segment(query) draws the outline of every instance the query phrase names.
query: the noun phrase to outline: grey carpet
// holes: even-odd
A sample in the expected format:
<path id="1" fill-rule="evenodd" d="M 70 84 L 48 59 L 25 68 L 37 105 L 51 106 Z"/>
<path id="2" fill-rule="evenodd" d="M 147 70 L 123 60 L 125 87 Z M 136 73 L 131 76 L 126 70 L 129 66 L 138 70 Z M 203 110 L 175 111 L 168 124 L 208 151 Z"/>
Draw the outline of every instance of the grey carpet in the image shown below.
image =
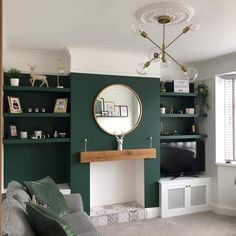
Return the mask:
<path id="1" fill-rule="evenodd" d="M 104 236 L 236 236 L 236 217 L 233 217 L 217 215 L 211 212 L 203 212 L 205 213 L 200 213 L 169 218 L 161 219 L 163 218 L 157 218 L 134 222 L 117 224 L 97 227 L 102 234 Z"/>

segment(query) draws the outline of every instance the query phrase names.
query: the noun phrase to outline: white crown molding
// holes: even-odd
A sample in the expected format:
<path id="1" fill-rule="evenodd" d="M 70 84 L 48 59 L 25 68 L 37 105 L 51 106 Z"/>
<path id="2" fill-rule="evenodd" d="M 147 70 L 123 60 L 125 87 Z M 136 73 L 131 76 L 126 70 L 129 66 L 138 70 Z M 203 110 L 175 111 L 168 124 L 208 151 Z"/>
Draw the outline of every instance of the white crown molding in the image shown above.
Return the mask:
<path id="1" fill-rule="evenodd" d="M 171 17 L 171 21 L 166 25 L 170 25 L 179 24 L 188 21 L 193 15 L 193 9 L 190 7 L 185 6 L 182 4 L 174 2 L 156 2 L 158 3 L 153 3 L 145 6 L 138 10 L 135 15 L 137 19 L 138 19 L 142 22 L 148 24 L 159 24 L 157 18 L 160 16 L 166 15 Z"/>
<path id="2" fill-rule="evenodd" d="M 160 70 L 158 65 L 155 67 L 150 68 L 150 73 L 146 74 L 145 76 L 141 76 L 136 72 L 136 68 L 139 63 L 146 60 L 146 55 L 137 54 L 117 51 L 109 50 L 98 49 L 84 48 L 75 48 L 67 47 L 68 51 L 70 52 L 71 58 L 71 72 L 78 73 L 104 74 L 121 75 L 140 77 L 160 77 Z"/>

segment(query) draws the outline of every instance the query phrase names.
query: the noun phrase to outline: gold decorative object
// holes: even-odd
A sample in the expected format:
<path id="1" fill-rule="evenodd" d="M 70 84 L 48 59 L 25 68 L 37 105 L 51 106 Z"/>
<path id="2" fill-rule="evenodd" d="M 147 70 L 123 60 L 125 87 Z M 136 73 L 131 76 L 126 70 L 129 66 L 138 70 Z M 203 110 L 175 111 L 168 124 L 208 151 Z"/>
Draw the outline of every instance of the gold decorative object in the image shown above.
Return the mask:
<path id="1" fill-rule="evenodd" d="M 189 80 L 194 80 L 197 78 L 198 74 L 196 69 L 192 67 L 187 68 L 186 66 L 182 65 L 174 58 L 168 53 L 167 49 L 178 39 L 184 34 L 185 34 L 191 30 L 194 31 L 198 30 L 199 25 L 195 24 L 191 24 L 185 27 L 179 35 L 174 38 L 170 43 L 166 43 L 166 25 L 176 24 L 181 23 L 187 20 L 192 17 L 192 12 L 185 8 L 181 5 L 176 3 L 160 2 L 161 3 L 153 4 L 149 5 L 140 10 L 136 13 L 136 17 L 138 17 L 143 23 L 154 24 L 161 24 L 163 28 L 162 45 L 160 46 L 149 37 L 148 33 L 144 31 L 140 25 L 133 24 L 132 27 L 133 33 L 139 35 L 148 40 L 156 46 L 149 51 L 149 56 L 150 60 L 144 63 L 140 63 L 137 67 L 137 72 L 142 75 L 147 74 L 148 68 L 152 62 L 160 61 L 163 66 L 167 66 L 172 62 L 168 58 L 175 62 L 181 69 Z"/>

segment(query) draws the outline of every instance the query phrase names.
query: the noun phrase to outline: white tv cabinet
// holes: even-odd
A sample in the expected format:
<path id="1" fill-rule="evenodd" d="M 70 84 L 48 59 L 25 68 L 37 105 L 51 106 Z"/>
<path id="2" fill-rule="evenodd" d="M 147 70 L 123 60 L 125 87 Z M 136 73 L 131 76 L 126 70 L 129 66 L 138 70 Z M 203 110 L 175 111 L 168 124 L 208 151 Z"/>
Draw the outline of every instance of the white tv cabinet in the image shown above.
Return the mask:
<path id="1" fill-rule="evenodd" d="M 159 186 L 161 215 L 162 218 L 167 217 L 187 214 L 205 211 L 209 211 L 210 187 L 210 177 L 200 176 L 198 177 L 179 177 L 173 180 L 170 178 L 161 178 L 159 182 Z"/>

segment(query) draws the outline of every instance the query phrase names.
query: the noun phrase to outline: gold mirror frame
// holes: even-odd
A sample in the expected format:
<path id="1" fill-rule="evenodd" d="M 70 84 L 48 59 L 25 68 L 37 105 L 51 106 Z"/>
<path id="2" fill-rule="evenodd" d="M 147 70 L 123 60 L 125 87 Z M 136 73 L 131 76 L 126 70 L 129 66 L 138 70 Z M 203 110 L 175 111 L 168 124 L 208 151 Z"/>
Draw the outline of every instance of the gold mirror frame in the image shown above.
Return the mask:
<path id="1" fill-rule="evenodd" d="M 142 103 L 138 95 L 133 89 L 126 85 L 122 84 L 112 84 L 107 86 L 100 91 L 99 92 L 96 96 L 93 105 L 93 112 L 94 118 L 97 124 L 101 130 L 110 135 L 114 135 L 114 133 L 112 133 L 104 129 L 99 123 L 97 119 L 96 112 L 96 101 L 99 96 L 102 92 L 110 87 L 115 86 L 121 86 L 127 88 L 135 97 L 136 98 L 139 105 L 140 111 L 139 116 L 135 124 L 129 131 L 123 133 L 121 134 L 126 135 L 132 132 L 139 124 L 141 120 L 142 116 Z M 120 135 L 119 133 L 118 135 Z"/>

